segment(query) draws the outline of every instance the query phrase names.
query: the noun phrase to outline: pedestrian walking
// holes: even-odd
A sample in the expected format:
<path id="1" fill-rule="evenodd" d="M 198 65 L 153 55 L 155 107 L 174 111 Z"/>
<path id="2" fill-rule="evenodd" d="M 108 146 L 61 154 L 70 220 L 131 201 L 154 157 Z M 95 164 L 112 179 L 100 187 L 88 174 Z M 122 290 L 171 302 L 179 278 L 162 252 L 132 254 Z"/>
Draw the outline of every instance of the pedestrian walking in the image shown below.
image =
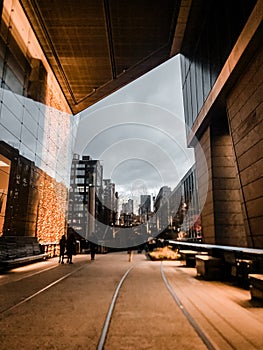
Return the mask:
<path id="1" fill-rule="evenodd" d="M 73 233 L 71 233 L 68 238 L 66 242 L 66 248 L 68 259 L 67 258 L 67 263 L 71 264 L 73 263 L 72 260 L 72 255 L 75 254 L 75 248 L 76 250 L 75 244 L 76 246 L 75 238 Z"/>
<path id="2" fill-rule="evenodd" d="M 127 251 L 128 255 L 128 261 L 131 262 L 132 262 L 132 250 L 130 249 Z"/>
<path id="3" fill-rule="evenodd" d="M 62 235 L 62 236 L 59 243 L 60 250 L 59 255 L 59 263 L 64 264 L 64 258 L 66 243 L 66 239 L 65 235 Z"/>

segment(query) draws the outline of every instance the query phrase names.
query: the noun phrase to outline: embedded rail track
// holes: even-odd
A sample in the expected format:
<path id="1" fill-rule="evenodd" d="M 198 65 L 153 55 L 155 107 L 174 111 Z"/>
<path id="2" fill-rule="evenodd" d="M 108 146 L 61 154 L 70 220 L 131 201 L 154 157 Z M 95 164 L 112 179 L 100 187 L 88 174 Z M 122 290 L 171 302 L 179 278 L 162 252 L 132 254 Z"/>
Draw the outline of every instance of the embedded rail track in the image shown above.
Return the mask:
<path id="1" fill-rule="evenodd" d="M 212 350 L 216 349 L 212 344 L 198 325 L 184 306 L 181 301 L 178 297 L 166 278 L 163 266 L 161 263 L 161 273 L 163 281 L 165 285 L 175 302 L 181 310 L 189 322 L 204 344 L 208 350 Z M 129 273 L 134 267 L 133 265 L 125 272 L 120 281 L 116 289 L 111 302 L 104 325 L 100 338 L 97 350 L 103 350 L 106 340 L 111 320 L 113 316 L 114 307 L 118 297 L 122 285 L 127 277 Z"/>

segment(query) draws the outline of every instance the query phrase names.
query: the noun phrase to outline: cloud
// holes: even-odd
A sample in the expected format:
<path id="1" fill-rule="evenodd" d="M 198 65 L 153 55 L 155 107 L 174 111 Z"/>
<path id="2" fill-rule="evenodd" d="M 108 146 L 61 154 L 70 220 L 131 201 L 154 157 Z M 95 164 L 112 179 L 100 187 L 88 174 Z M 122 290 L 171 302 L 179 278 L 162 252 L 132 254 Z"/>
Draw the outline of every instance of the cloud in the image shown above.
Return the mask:
<path id="1" fill-rule="evenodd" d="M 89 155 L 94 159 L 98 159 L 103 162 L 104 178 L 111 178 L 116 185 L 116 190 L 120 189 L 128 195 L 139 191 L 147 191 L 148 194 L 165 185 L 173 188 L 184 175 L 194 162 L 193 150 L 186 147 L 185 125 L 184 121 L 180 74 L 179 57 L 175 57 L 113 94 L 82 112 L 79 116 L 80 120 L 76 140 L 75 153 Z"/>

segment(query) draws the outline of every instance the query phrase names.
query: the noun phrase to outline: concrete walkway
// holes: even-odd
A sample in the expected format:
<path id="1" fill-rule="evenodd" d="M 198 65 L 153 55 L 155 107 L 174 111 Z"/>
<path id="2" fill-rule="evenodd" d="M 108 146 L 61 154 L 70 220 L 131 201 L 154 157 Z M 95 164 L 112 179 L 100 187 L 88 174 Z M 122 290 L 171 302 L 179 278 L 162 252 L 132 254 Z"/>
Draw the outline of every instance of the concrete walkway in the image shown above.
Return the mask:
<path id="1" fill-rule="evenodd" d="M 183 306 L 203 331 L 214 349 L 228 349 L 247 350 L 263 348 L 263 304 L 250 301 L 249 291 L 219 282 L 207 282 L 197 278 L 195 268 L 186 268 L 179 262 L 154 262 L 147 260 L 144 254 L 134 254 L 132 262 L 128 262 L 128 253 L 97 255 L 95 261 L 90 261 L 90 256 L 84 255 L 74 256 L 73 265 L 60 265 L 57 258 L 25 267 L 15 269 L 4 275 L 0 275 L 0 311 L 7 309 L 35 293 L 36 295 L 12 309 L 0 314 L 0 350 L 24 349 L 29 350 L 70 349 L 97 349 L 103 327 L 114 292 L 120 280 L 129 267 L 134 266 L 123 283 L 116 301 L 104 348 L 109 350 L 130 349 L 207 349 L 207 347 L 193 328 L 168 290 L 163 280 L 161 269 L 170 286 Z"/>

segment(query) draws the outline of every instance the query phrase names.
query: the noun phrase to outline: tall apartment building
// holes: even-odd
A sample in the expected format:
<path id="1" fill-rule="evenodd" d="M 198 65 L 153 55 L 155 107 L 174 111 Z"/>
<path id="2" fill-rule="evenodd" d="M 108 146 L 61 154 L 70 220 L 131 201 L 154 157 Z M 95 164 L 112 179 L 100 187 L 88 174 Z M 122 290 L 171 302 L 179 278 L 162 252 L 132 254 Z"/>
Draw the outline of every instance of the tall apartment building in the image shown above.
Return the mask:
<path id="1" fill-rule="evenodd" d="M 69 198 L 68 215 L 68 223 L 70 227 L 87 240 L 91 233 L 95 231 L 97 226 L 97 221 L 101 221 L 102 217 L 103 173 L 103 168 L 99 160 L 93 160 L 88 156 L 82 156 L 81 159 L 79 155 L 75 154 L 72 162 L 70 184 Z"/>

